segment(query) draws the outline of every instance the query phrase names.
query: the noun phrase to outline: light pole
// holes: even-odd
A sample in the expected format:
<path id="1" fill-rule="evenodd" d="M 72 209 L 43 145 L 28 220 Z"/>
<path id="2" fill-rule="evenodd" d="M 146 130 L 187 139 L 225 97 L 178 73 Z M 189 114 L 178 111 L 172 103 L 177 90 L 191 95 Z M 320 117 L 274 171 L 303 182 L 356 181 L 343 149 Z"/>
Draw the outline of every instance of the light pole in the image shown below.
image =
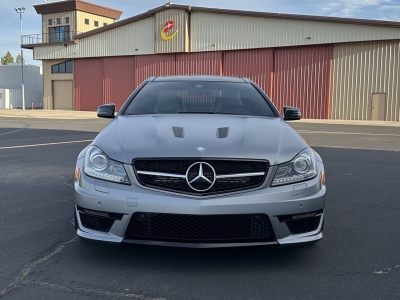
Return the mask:
<path id="1" fill-rule="evenodd" d="M 25 9 L 24 7 L 17 7 L 19 8 L 15 8 L 15 10 L 20 16 L 20 36 L 21 60 L 21 65 L 22 83 L 22 109 L 25 110 L 25 106 L 24 89 L 24 85 L 23 66 L 24 62 L 23 58 L 22 39 L 22 13 L 24 13 Z"/>

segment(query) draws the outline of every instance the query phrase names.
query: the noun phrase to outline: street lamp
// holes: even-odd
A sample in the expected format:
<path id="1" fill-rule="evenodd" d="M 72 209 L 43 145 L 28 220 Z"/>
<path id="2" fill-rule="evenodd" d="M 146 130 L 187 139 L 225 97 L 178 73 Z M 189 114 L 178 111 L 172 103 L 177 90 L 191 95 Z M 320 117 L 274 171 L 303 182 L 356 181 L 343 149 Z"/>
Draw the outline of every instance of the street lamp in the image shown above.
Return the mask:
<path id="1" fill-rule="evenodd" d="M 23 64 L 23 59 L 22 40 L 22 13 L 24 13 L 25 9 L 24 7 L 17 7 L 19 8 L 15 8 L 15 10 L 20 16 L 20 35 L 21 59 L 21 65 L 22 83 L 22 109 L 25 110 L 25 104 L 24 91 L 24 87 Z"/>

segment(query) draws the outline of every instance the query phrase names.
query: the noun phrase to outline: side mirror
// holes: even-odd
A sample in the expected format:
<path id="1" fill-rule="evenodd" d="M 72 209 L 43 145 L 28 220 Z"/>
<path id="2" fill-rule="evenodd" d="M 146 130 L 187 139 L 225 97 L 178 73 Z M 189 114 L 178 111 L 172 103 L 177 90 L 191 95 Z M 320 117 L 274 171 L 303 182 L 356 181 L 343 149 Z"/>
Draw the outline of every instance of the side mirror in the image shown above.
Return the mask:
<path id="1" fill-rule="evenodd" d="M 300 120 L 301 118 L 301 113 L 300 109 L 299 109 L 295 107 L 285 106 L 283 107 L 284 115 L 284 120 L 288 121 L 295 120 Z"/>
<path id="2" fill-rule="evenodd" d="M 115 104 L 105 104 L 107 105 L 102 105 L 98 107 L 97 114 L 98 117 L 105 118 L 114 118 L 115 116 Z"/>

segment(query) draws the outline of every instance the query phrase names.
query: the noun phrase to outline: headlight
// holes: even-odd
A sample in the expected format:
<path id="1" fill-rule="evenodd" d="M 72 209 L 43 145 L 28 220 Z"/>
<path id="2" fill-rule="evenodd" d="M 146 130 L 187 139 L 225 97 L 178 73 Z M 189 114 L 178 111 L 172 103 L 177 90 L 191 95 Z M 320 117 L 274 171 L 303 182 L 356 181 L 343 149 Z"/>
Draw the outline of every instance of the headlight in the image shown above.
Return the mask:
<path id="1" fill-rule="evenodd" d="M 121 163 L 114 161 L 110 159 L 98 148 L 94 146 L 90 146 L 87 151 L 84 164 L 84 173 L 89 176 L 100 179 L 113 182 L 125 184 L 130 184 L 130 182 L 123 166 Z"/>
<path id="2" fill-rule="evenodd" d="M 309 149 L 305 149 L 295 157 L 292 161 L 278 166 L 278 170 L 277 170 L 272 183 L 271 186 L 275 186 L 289 184 L 302 181 L 308 180 L 313 178 L 317 176 L 316 164 L 313 152 Z"/>

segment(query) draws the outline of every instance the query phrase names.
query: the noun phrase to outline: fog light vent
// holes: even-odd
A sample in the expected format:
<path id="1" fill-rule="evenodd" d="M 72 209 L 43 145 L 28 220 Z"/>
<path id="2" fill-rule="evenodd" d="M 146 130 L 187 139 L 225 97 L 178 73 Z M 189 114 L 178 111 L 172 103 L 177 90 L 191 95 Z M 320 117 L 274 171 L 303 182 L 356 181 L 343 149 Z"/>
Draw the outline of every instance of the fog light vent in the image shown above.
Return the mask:
<path id="1" fill-rule="evenodd" d="M 313 212 L 313 213 L 302 214 L 298 215 L 294 215 L 292 216 L 292 220 L 304 219 L 305 218 L 315 217 L 317 214 L 317 212 Z"/>
<path id="2" fill-rule="evenodd" d="M 84 209 L 83 210 L 84 213 L 92 215 L 97 216 L 108 218 L 109 217 L 109 213 L 103 212 L 95 211 Z"/>
<path id="3" fill-rule="evenodd" d="M 292 234 L 298 234 L 310 232 L 317 230 L 320 224 L 323 210 L 301 214 L 290 215 L 278 216 L 279 222 L 285 222 L 289 229 Z"/>

